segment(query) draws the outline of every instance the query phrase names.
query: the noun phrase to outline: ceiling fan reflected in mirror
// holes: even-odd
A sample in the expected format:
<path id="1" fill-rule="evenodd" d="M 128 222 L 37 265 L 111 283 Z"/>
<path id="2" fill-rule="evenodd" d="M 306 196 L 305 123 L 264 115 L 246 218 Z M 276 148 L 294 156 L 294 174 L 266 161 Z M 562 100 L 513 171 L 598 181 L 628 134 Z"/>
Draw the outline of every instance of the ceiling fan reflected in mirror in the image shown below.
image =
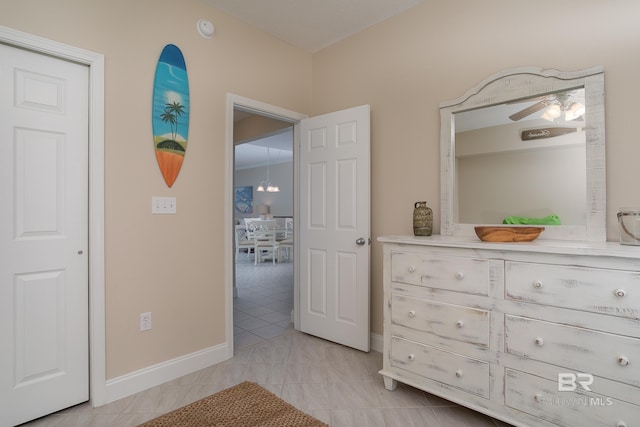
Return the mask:
<path id="1" fill-rule="evenodd" d="M 581 120 L 585 112 L 584 97 L 584 89 L 578 89 L 546 95 L 540 98 L 537 102 L 509 116 L 512 121 L 518 121 L 524 118 L 543 111 L 541 118 L 553 122 L 560 119 L 564 112 L 564 121 Z"/>

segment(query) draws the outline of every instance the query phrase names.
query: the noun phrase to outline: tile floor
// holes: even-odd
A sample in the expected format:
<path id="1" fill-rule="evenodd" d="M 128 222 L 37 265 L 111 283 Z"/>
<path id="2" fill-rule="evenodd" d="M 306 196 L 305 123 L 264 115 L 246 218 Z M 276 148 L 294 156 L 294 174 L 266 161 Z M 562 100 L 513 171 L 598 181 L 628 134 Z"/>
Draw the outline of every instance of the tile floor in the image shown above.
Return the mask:
<path id="1" fill-rule="evenodd" d="M 236 275 L 237 297 L 234 301 L 234 349 L 239 350 L 289 332 L 293 329 L 291 313 L 293 308 L 293 262 L 281 262 L 274 265 L 270 262 L 254 264 L 252 255 L 249 259 L 245 254 L 240 254 L 236 263 Z"/>
<path id="2" fill-rule="evenodd" d="M 246 380 L 257 382 L 290 403 L 333 427 L 346 426 L 369 427 L 413 426 L 428 427 L 463 426 L 474 427 L 508 427 L 505 424 L 432 395 L 402 384 L 393 392 L 386 391 L 378 371 L 382 365 L 382 354 L 375 352 L 365 353 L 292 330 L 290 319 L 293 292 L 291 263 L 281 263 L 279 270 L 268 263 L 256 266 L 252 271 L 241 271 L 254 264 L 240 260 L 242 265 L 238 272 L 238 299 L 234 307 L 235 327 L 235 355 L 233 359 L 95 409 L 85 403 L 24 425 L 29 427 L 54 426 L 107 426 L 122 427 L 133 426 L 221 390 Z"/>

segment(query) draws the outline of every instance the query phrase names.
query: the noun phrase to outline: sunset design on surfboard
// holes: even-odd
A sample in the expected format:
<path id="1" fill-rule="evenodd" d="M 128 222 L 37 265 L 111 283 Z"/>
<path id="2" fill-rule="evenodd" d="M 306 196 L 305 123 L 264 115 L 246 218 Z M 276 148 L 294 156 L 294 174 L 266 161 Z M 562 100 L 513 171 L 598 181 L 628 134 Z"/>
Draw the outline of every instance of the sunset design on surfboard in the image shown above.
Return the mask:
<path id="1" fill-rule="evenodd" d="M 189 121 L 189 87 L 186 66 L 182 53 L 178 47 L 172 44 L 167 44 L 163 49 L 156 68 L 153 93 L 152 118 L 153 135 L 156 158 L 163 177 L 168 187 L 172 186 L 180 171 L 187 148 Z"/>

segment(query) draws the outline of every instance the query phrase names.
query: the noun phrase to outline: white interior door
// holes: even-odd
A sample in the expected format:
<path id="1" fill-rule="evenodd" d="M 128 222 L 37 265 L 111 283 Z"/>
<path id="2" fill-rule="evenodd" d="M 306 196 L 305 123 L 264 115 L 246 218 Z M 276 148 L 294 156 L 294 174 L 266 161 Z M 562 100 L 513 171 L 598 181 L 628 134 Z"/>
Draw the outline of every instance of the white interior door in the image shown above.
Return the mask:
<path id="1" fill-rule="evenodd" d="M 15 425 L 88 400 L 88 141 L 88 67 L 0 44 L 0 201 L 0 342 L 0 403 L 0 425 Z"/>
<path id="2" fill-rule="evenodd" d="M 300 331 L 365 351 L 370 351 L 370 280 L 369 276 L 370 244 L 370 107 L 366 105 L 302 120 L 300 126 L 300 200 L 299 231 Z"/>

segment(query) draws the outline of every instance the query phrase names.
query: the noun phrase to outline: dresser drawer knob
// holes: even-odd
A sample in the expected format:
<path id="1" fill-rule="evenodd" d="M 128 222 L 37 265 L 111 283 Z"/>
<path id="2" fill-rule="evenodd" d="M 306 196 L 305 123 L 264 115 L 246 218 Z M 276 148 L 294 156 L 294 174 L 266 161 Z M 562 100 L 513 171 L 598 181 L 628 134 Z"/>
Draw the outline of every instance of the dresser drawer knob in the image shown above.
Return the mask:
<path id="1" fill-rule="evenodd" d="M 625 290 L 621 289 L 616 289 L 614 293 L 615 295 L 616 296 L 621 298 L 625 296 L 626 294 Z"/>
<path id="2" fill-rule="evenodd" d="M 459 369 L 459 370 L 456 371 L 455 374 L 457 378 L 462 378 L 463 374 L 463 371 Z"/>
<path id="3" fill-rule="evenodd" d="M 410 310 L 408 313 L 408 316 L 411 318 L 415 317 L 415 313 L 416 314 L 414 310 Z"/>
<path id="4" fill-rule="evenodd" d="M 626 356 L 622 355 L 617 357 L 617 363 L 621 366 L 626 366 L 629 364 L 629 360 Z"/>
<path id="5" fill-rule="evenodd" d="M 411 273 L 415 272 L 416 268 L 413 266 L 409 266 L 408 269 L 409 272 Z"/>
<path id="6" fill-rule="evenodd" d="M 542 282 L 539 280 L 535 280 L 532 284 L 533 287 L 537 289 L 541 289 L 543 286 Z"/>
<path id="7" fill-rule="evenodd" d="M 544 345 L 544 341 L 542 337 L 537 337 L 534 342 L 535 342 L 536 346 L 541 347 Z"/>
<path id="8" fill-rule="evenodd" d="M 616 423 L 616 427 L 627 427 L 627 423 L 624 421 L 621 420 Z"/>
<path id="9" fill-rule="evenodd" d="M 455 273 L 455 278 L 459 280 L 462 280 L 464 277 L 464 273 L 462 272 L 459 272 Z"/>
<path id="10" fill-rule="evenodd" d="M 458 328 L 462 328 L 464 326 L 464 322 L 462 320 L 458 320 L 456 323 L 456 325 Z"/>
<path id="11" fill-rule="evenodd" d="M 408 356 L 408 360 L 411 361 L 413 361 L 415 359 L 415 355 L 413 354 L 409 354 Z"/>
<path id="12" fill-rule="evenodd" d="M 540 403 L 540 402 L 544 401 L 542 400 L 544 399 L 542 394 L 540 393 L 536 393 L 534 396 L 535 401 Z"/>

